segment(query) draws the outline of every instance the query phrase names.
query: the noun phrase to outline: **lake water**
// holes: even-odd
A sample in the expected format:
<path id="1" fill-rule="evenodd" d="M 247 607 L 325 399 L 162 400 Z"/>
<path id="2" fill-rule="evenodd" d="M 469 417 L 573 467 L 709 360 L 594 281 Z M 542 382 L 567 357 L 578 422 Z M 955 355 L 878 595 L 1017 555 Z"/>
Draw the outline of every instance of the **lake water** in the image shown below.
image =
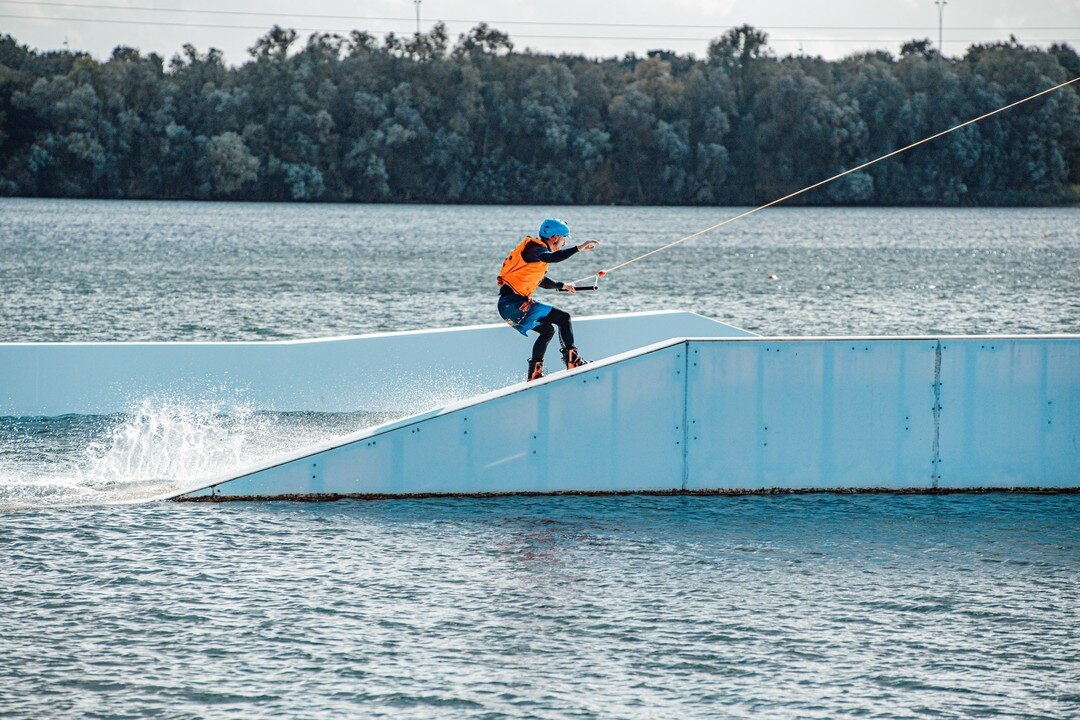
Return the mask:
<path id="1" fill-rule="evenodd" d="M 714 224 L 743 210 L 738 208 L 500 207 L 190 203 L 0 199 L 0 337 L 4 340 L 246 340 L 310 337 L 495 322 L 495 278 L 504 255 L 548 213 L 567 219 L 576 238 L 601 239 L 602 248 L 556 267 L 555 279 L 577 279 Z M 601 292 L 557 300 L 574 315 L 659 309 L 689 309 L 764 335 L 1078 332 L 1080 323 L 1080 209 L 899 209 L 773 208 L 611 274 Z"/>
<path id="2" fill-rule="evenodd" d="M 305 504 L 115 505 L 199 474 L 218 471 L 385 420 L 369 414 L 271 414 L 227 400 L 208 404 L 153 397 L 121 416 L 0 419 L 0 715 L 6 717 L 777 717 L 1074 717 L 1080 714 L 1080 506 L 1075 495 L 507 498 Z M 277 339 L 495 322 L 493 278 L 507 249 L 548 213 L 567 218 L 577 238 L 600 238 L 602 250 L 570 260 L 555 276 L 573 280 L 725 219 L 740 209 L 371 206 L 0 200 L 0 339 L 7 341 Z M 557 300 L 576 315 L 651 309 L 688 309 L 768 335 L 1080 332 L 1080 209 L 796 209 L 778 207 L 610 275 L 602 292 Z"/>

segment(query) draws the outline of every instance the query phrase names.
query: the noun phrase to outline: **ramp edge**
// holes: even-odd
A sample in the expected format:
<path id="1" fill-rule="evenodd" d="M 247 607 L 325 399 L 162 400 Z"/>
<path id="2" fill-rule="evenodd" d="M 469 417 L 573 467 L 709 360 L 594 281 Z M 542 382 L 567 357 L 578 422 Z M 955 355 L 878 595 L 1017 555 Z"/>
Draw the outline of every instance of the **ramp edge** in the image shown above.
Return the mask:
<path id="1" fill-rule="evenodd" d="M 1062 495 L 1080 494 L 1080 487 L 1022 487 L 949 488 L 917 487 L 900 489 L 877 487 L 855 488 L 782 488 L 748 489 L 681 489 L 608 491 L 604 490 L 523 491 L 476 493 L 408 493 L 404 494 L 362 493 L 298 494 L 237 496 L 222 495 L 178 496 L 167 499 L 173 502 L 194 503 L 253 502 L 334 502 L 342 500 L 376 501 L 381 500 L 414 500 L 447 498 L 474 499 L 491 499 L 513 497 L 608 497 L 641 496 L 665 497 L 672 496 L 767 496 L 820 494 L 843 495 L 960 495 L 1005 494 Z"/>

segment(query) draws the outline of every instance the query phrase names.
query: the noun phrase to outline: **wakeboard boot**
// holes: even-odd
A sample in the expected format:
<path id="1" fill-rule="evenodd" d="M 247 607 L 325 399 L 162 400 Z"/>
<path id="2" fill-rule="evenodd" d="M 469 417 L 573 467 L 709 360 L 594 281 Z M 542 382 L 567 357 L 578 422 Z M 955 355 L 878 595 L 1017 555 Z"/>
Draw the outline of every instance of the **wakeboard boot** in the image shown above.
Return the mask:
<path id="1" fill-rule="evenodd" d="M 528 359 L 528 364 L 527 381 L 532 381 L 540 379 L 543 377 L 543 360 Z"/>
<path id="2" fill-rule="evenodd" d="M 567 370 L 570 370 L 587 364 L 587 361 L 581 358 L 579 353 L 575 346 L 563 350 L 562 356 Z"/>

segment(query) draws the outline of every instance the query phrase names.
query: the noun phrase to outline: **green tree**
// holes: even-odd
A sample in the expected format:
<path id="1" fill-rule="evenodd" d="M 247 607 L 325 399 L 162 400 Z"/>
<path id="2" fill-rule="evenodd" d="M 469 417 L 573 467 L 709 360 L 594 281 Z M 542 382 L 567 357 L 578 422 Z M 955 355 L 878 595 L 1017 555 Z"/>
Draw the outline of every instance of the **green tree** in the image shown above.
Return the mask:
<path id="1" fill-rule="evenodd" d="M 302 42 L 296 31 L 275 25 L 254 43 L 245 62 L 227 67 L 220 51 L 185 45 L 170 61 L 121 45 L 102 63 L 82 53 L 36 51 L 0 35 L 0 194 L 64 196 L 426 202 L 761 203 L 1079 74 L 1080 56 L 1065 43 L 1042 50 L 1012 41 L 971 46 L 960 58 L 943 58 L 927 39 L 905 42 L 897 56 L 883 51 L 855 54 L 837 61 L 802 55 L 776 58 L 765 33 L 748 25 L 732 28 L 713 41 L 704 60 L 662 49 L 612 59 L 519 52 L 508 34 L 482 23 L 461 35 L 452 47 L 445 26 L 438 24 L 425 33 L 376 39 L 372 32 L 312 33 Z M 1076 200 L 1080 191 L 1080 95 L 1074 87 L 1019 107 L 838 181 L 797 202 L 915 204 L 1043 203 Z"/>

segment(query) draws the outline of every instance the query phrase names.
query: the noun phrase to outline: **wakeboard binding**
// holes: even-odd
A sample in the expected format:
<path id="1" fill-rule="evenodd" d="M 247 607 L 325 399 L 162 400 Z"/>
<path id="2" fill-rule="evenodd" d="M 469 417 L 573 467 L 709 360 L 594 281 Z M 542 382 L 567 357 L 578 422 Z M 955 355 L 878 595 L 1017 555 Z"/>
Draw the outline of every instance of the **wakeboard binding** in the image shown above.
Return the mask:
<path id="1" fill-rule="evenodd" d="M 543 360 L 528 359 L 528 364 L 527 381 L 532 381 L 541 379 L 543 376 Z"/>
<path id="2" fill-rule="evenodd" d="M 563 350 L 563 358 L 567 371 L 587 364 L 586 360 L 582 359 L 578 351 L 574 346 Z"/>

